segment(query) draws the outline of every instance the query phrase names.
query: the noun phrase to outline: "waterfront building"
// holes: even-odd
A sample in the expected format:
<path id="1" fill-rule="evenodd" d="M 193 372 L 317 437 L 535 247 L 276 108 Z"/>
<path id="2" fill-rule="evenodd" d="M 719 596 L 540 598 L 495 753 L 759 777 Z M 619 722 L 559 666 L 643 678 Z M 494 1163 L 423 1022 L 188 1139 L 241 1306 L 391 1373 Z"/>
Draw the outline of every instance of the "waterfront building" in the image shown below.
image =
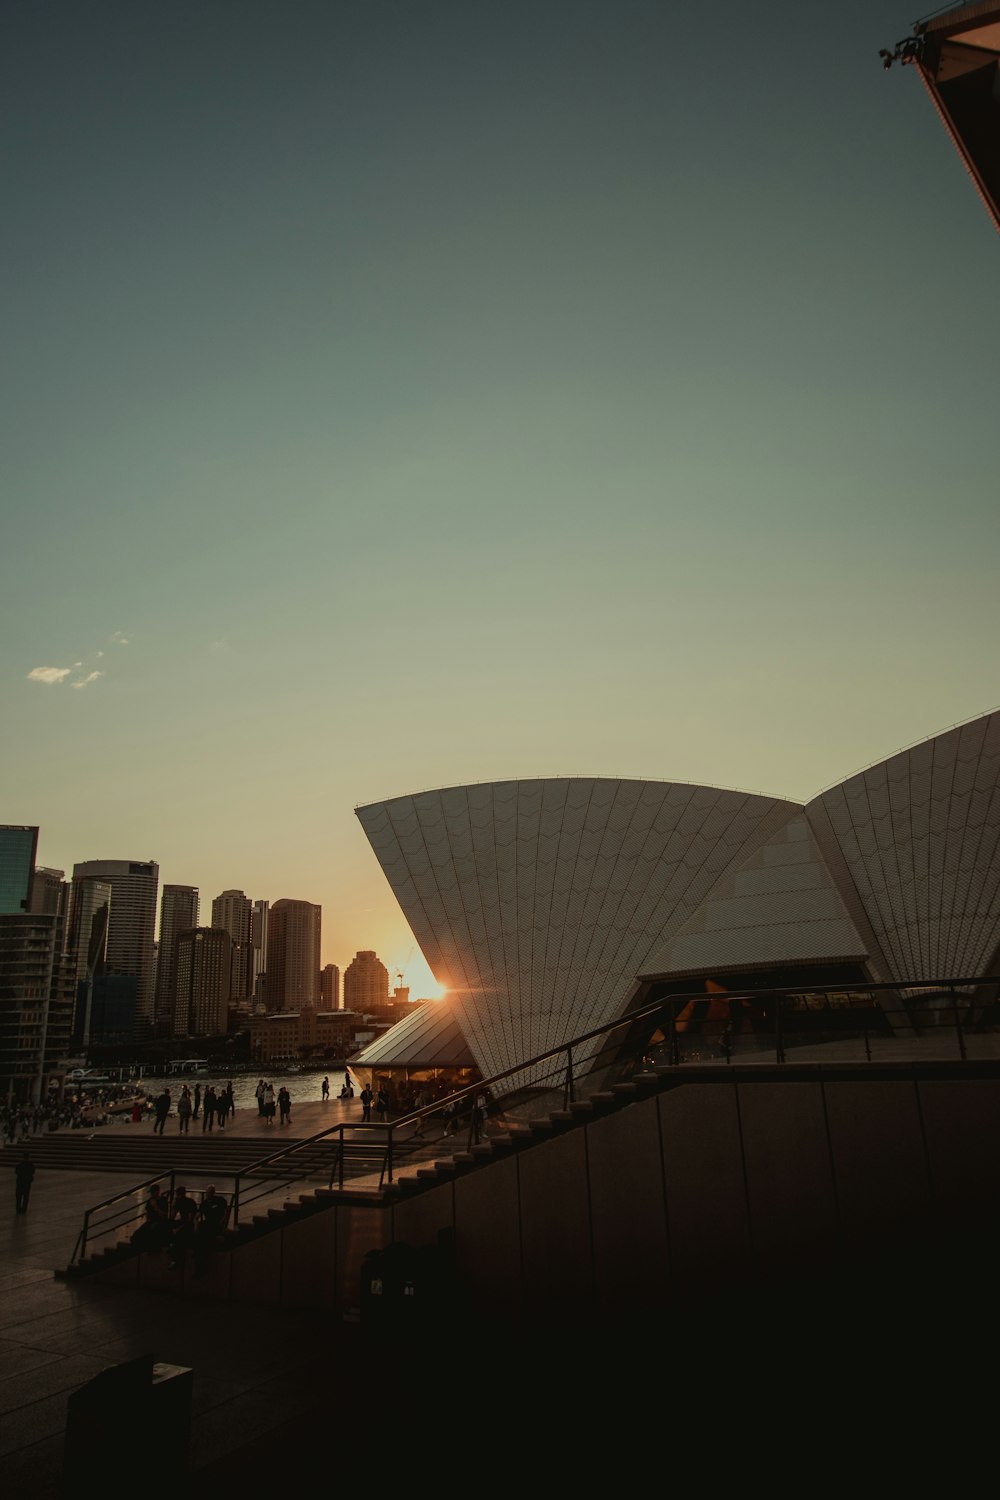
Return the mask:
<path id="1" fill-rule="evenodd" d="M 109 882 L 92 877 L 80 877 L 71 883 L 66 943 L 66 950 L 72 973 L 75 1002 L 73 1029 L 74 1042 L 85 1050 L 92 1040 L 92 1018 L 95 981 L 106 972 L 107 964 L 107 942 L 113 888 Z"/>
<path id="2" fill-rule="evenodd" d="M 271 905 L 268 916 L 267 951 L 267 1009 L 271 1012 L 315 1005 L 319 998 L 320 982 L 321 906 L 303 900 L 281 899 Z"/>
<path id="3" fill-rule="evenodd" d="M 154 978 L 154 947 L 159 866 L 154 861 L 91 860 L 74 864 L 73 881 L 94 877 L 111 885 L 112 899 L 107 941 L 107 966 L 112 973 L 133 976 L 137 981 L 137 1031 L 149 1035 L 153 1030 L 155 1001 Z"/>
<path id="4" fill-rule="evenodd" d="M 357 1048 L 372 1041 L 380 1030 L 372 1018 L 344 1009 L 329 1010 L 315 1007 L 303 1007 L 296 1010 L 253 1015 L 249 1021 L 251 1057 L 259 1064 L 289 1060 L 325 1059 L 352 1056 Z"/>
<path id="5" fill-rule="evenodd" d="M 340 972 L 338 966 L 333 964 L 328 964 L 323 967 L 320 977 L 320 997 L 323 1010 L 330 1011 L 340 1009 Z"/>
<path id="6" fill-rule="evenodd" d="M 250 972 L 248 979 L 249 989 L 249 997 L 255 1005 L 262 1005 L 265 1000 L 264 990 L 267 965 L 269 901 L 256 899 L 253 903 L 251 914 L 251 949 Z"/>
<path id="7" fill-rule="evenodd" d="M 156 1032 L 158 1036 L 174 1035 L 177 1006 L 177 941 L 181 933 L 198 927 L 200 900 L 199 888 L 187 885 L 165 884 L 162 892 L 158 950 L 156 967 L 155 1004 Z"/>
<path id="8" fill-rule="evenodd" d="M 0 1099 L 28 1103 L 45 1099 L 49 1077 L 57 1073 L 69 1055 L 73 1010 L 73 969 L 63 952 L 63 918 L 56 914 L 23 912 L 0 913 Z"/>
<path id="9" fill-rule="evenodd" d="M 387 969 L 373 950 L 360 950 L 345 971 L 343 987 L 345 1009 L 373 1014 L 383 1014 L 389 1009 L 389 978 Z"/>
<path id="10" fill-rule="evenodd" d="M 251 930 L 252 903 L 242 890 L 226 890 L 214 899 L 212 905 L 212 926 L 225 929 L 233 940 L 232 989 L 232 1000 L 245 1001 L 250 992 L 253 963 L 253 954 Z"/>
<path id="11" fill-rule="evenodd" d="M 233 942 L 226 929 L 198 927 L 178 934 L 176 946 L 176 1002 L 174 1034 L 178 1036 L 220 1035 L 227 1031 L 232 980 Z"/>

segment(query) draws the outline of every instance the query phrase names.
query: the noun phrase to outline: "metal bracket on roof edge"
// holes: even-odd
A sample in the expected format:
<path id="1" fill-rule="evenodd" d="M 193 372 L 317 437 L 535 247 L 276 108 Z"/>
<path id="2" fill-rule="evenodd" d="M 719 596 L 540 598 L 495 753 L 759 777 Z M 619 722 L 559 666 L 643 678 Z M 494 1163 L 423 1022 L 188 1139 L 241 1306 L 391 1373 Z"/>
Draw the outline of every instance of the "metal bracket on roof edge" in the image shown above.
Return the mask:
<path id="1" fill-rule="evenodd" d="M 880 48 L 879 55 L 882 60 L 883 69 L 888 71 L 895 61 L 904 64 L 918 64 L 922 59 L 924 47 L 924 36 L 917 34 L 897 43 L 892 51 Z"/>

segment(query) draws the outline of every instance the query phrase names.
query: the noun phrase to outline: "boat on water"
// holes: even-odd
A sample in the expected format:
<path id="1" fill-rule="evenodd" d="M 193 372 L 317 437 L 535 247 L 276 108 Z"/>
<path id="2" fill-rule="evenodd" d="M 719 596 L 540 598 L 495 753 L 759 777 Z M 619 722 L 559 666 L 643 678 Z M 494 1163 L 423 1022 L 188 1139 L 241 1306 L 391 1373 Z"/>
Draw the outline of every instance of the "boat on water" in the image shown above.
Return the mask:
<path id="1" fill-rule="evenodd" d="M 175 1059 L 168 1064 L 168 1073 L 172 1075 L 198 1075 L 207 1076 L 209 1069 L 207 1060 L 203 1058 L 191 1058 L 187 1059 Z"/>

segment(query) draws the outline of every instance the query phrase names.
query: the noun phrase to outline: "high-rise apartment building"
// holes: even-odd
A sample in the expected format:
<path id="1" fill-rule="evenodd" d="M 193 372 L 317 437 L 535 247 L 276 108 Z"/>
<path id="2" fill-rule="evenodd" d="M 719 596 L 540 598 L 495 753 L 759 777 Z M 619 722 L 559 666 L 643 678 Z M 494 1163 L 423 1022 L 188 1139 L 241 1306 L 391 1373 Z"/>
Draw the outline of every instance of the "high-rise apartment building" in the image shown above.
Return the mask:
<path id="1" fill-rule="evenodd" d="M 250 992 L 253 965 L 252 956 L 251 925 L 252 903 L 242 890 L 226 890 L 212 901 L 212 927 L 225 929 L 232 939 L 234 946 L 232 968 L 232 998 L 243 1002 Z"/>
<path id="2" fill-rule="evenodd" d="M 62 952 L 63 917 L 53 914 L 34 914 L 24 911 L 0 914 L 0 1096 L 22 1103 L 39 1102 L 47 1093 L 47 1075 L 69 1057 L 73 1008 L 72 969 Z"/>
<path id="3" fill-rule="evenodd" d="M 29 909 L 38 837 L 38 826 L 12 825 L 0 825 L 0 915 L 24 912 Z"/>
<path id="4" fill-rule="evenodd" d="M 267 1008 L 270 1012 L 297 1008 L 302 1005 L 315 1005 L 319 999 L 320 978 L 321 906 L 301 900 L 283 899 L 271 904 L 268 923 Z"/>
<path id="5" fill-rule="evenodd" d="M 224 929 L 200 927 L 178 934 L 176 948 L 176 988 L 177 1004 L 174 1029 L 176 1035 L 203 1036 L 224 1034 L 227 1030 L 231 982 L 233 947 L 232 939 Z"/>
<path id="6" fill-rule="evenodd" d="M 258 900 L 253 903 L 251 918 L 251 972 L 249 978 L 249 994 L 254 1003 L 259 1005 L 265 1001 L 265 988 L 267 963 L 269 902 L 265 900 Z"/>
<path id="7" fill-rule="evenodd" d="M 74 865 L 73 880 L 95 878 L 108 882 L 113 890 L 107 944 L 107 966 L 113 974 L 134 976 L 137 982 L 136 1025 L 138 1031 L 151 1032 L 154 1020 L 154 945 L 159 867 L 157 863 L 120 860 L 89 860 Z"/>
<path id="8" fill-rule="evenodd" d="M 389 978 L 387 969 L 373 950 L 360 950 L 346 969 L 343 983 L 344 1005 L 347 1010 L 362 1012 L 374 1012 L 385 1011 L 389 1004 Z"/>
<path id="9" fill-rule="evenodd" d="M 327 1011 L 340 1009 L 340 972 L 338 966 L 332 964 L 328 964 L 323 967 L 320 976 L 320 996 L 323 1009 Z"/>
<path id="10" fill-rule="evenodd" d="M 165 884 L 162 891 L 155 993 L 155 1022 L 157 1035 L 168 1036 L 174 1034 L 177 998 L 176 985 L 177 942 L 179 934 L 198 927 L 200 898 L 198 888 L 186 885 Z"/>

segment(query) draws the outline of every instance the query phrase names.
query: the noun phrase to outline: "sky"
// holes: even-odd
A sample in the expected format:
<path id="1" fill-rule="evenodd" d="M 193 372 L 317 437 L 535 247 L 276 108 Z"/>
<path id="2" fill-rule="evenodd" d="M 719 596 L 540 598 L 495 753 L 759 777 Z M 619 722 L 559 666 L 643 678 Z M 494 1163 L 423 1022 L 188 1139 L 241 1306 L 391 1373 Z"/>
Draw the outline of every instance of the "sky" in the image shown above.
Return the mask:
<path id="1" fill-rule="evenodd" d="M 90 858 L 156 859 L 162 882 L 199 885 L 204 922 L 220 890 L 321 903 L 324 963 L 372 948 L 418 997 L 436 988 L 353 812 L 358 805 L 427 788 L 521 776 L 604 775 L 706 783 L 802 800 L 893 752 L 997 706 L 996 348 L 1000 347 L 1000 240 L 913 69 L 879 62 L 919 17 L 885 0 L 688 7 L 652 0 L 9 0 L 0 13 L 4 302 L 0 416 L 0 822 L 39 824 L 39 863 L 63 869 Z"/>

